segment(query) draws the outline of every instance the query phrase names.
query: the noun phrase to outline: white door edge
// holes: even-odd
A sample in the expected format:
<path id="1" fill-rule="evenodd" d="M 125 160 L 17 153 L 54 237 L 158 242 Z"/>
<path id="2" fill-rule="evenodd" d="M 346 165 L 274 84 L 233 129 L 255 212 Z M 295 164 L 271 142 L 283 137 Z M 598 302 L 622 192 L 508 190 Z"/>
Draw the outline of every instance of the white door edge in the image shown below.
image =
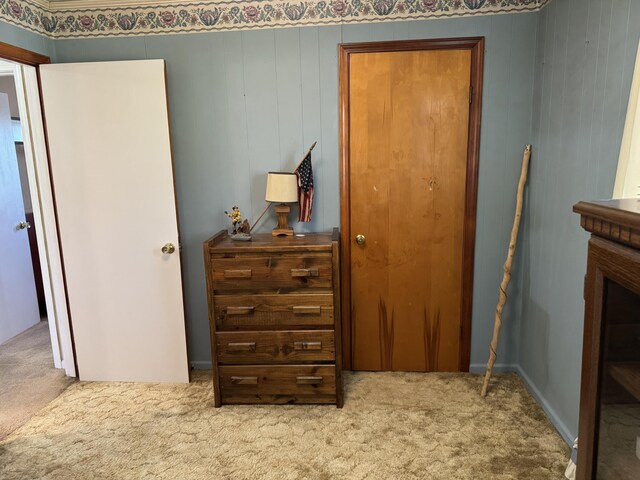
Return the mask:
<path id="1" fill-rule="evenodd" d="M 28 179 L 33 209 L 34 221 L 39 252 L 51 342 L 55 368 L 64 368 L 66 375 L 76 377 L 73 346 L 68 312 L 62 260 L 59 245 L 53 195 L 49 168 L 36 67 L 16 65 L 15 80 L 19 109 L 26 119 L 22 123 Z"/>

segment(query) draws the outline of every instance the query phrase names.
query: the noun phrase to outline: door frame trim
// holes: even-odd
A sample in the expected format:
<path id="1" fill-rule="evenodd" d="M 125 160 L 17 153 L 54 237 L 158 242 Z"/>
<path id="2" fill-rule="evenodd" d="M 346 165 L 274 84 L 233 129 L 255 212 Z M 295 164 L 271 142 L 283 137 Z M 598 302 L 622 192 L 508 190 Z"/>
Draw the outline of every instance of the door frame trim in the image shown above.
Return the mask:
<path id="1" fill-rule="evenodd" d="M 350 189 L 350 170 L 349 93 L 350 55 L 358 53 L 368 53 L 431 50 L 471 50 L 471 69 L 470 84 L 472 88 L 470 102 L 467 159 L 467 171 L 465 193 L 465 209 L 463 235 L 461 317 L 459 371 L 468 372 L 470 364 L 471 331 L 477 202 L 478 178 L 484 59 L 484 37 L 459 38 L 351 43 L 338 45 L 339 65 L 339 103 L 340 187 L 340 218 L 342 258 L 342 321 L 343 361 L 344 369 L 351 370 L 352 366 L 351 277 L 351 247 L 350 214 L 351 210 Z"/>
<path id="2" fill-rule="evenodd" d="M 30 66 L 37 67 L 42 64 L 50 64 L 50 58 L 44 55 L 34 52 L 9 44 L 0 41 L 0 58 L 4 60 L 10 61 Z"/>
<path id="3" fill-rule="evenodd" d="M 75 377 L 77 373 L 72 328 L 70 318 L 63 259 L 60 245 L 54 192 L 50 171 L 47 136 L 40 94 L 40 79 L 39 66 L 50 63 L 50 57 L 9 44 L 0 42 L 0 58 L 16 64 L 14 78 L 20 111 L 25 113 L 27 121 L 22 123 L 30 191 L 34 212 L 34 225 L 36 229 L 51 342 L 55 367 L 64 369 L 67 376 Z"/>

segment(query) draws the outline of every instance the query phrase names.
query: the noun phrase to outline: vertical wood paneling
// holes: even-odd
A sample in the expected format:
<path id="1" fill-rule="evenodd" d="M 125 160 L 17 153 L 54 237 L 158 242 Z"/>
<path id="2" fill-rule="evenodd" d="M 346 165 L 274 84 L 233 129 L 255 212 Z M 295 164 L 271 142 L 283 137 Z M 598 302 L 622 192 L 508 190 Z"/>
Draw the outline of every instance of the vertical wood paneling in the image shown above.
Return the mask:
<path id="1" fill-rule="evenodd" d="M 506 206 L 512 203 L 506 192 L 517 180 L 505 183 L 504 163 L 506 159 L 505 142 L 507 135 L 509 104 L 510 99 L 508 94 L 510 67 L 510 42 L 513 16 L 491 16 L 490 21 L 490 29 L 491 35 L 486 44 L 493 54 L 485 56 L 485 79 L 483 95 L 482 132 L 478 186 L 478 212 L 474 282 L 474 314 L 483 312 L 487 319 L 492 318 L 497 298 L 497 287 L 500 283 L 502 274 L 501 265 L 504 261 L 505 247 L 508 243 L 509 234 L 503 224 L 510 215 Z M 498 348 L 500 355 L 499 363 L 511 363 L 515 350 L 507 347 L 505 343 L 509 337 L 514 325 L 507 310 L 504 314 L 504 326 Z M 481 358 L 487 355 L 492 332 L 488 321 L 471 327 L 476 345 L 482 345 L 478 354 Z M 504 191 L 504 196 L 494 196 L 489 192 Z M 518 158 L 518 149 L 511 153 L 511 158 Z M 472 348 L 472 359 L 475 353 Z M 489 118 L 490 125 L 486 125 Z"/>
<path id="2" fill-rule="evenodd" d="M 251 184 L 251 201 L 250 208 L 245 207 L 251 218 L 257 217 L 265 206 L 266 176 L 267 171 L 279 171 L 281 166 L 280 153 L 279 103 L 277 93 L 277 73 L 275 35 L 275 30 L 242 31 L 244 80 L 247 121 L 247 133 L 250 162 L 248 172 Z"/>
<path id="3" fill-rule="evenodd" d="M 322 145 L 323 170 L 325 177 L 322 202 L 318 207 L 324 209 L 324 228 L 328 229 L 332 226 L 338 226 L 340 222 L 339 205 L 339 154 L 338 131 L 338 52 L 337 45 L 343 41 L 341 27 L 337 26 L 317 28 L 318 34 L 319 61 L 320 79 L 319 77 L 320 88 L 321 137 L 319 140 Z"/>
<path id="4" fill-rule="evenodd" d="M 208 159 L 201 172 L 206 191 L 212 200 L 211 205 L 205 205 L 206 210 L 202 227 L 210 230 L 211 226 L 226 220 L 223 211 L 232 207 L 236 193 L 234 185 L 241 183 L 236 180 L 235 163 L 227 160 L 233 157 L 233 146 L 231 142 L 236 130 L 236 126 L 229 123 L 230 109 L 235 107 L 230 106 L 228 98 L 224 95 L 210 95 L 211 101 L 211 124 L 206 127 L 206 131 L 211 137 L 213 144 L 212 150 L 207 155 L 221 161 L 213 162 Z M 210 77 L 206 80 L 217 87 L 217 91 L 224 92 L 229 92 L 229 78 L 232 68 L 227 68 L 228 60 L 227 45 L 235 37 L 230 33 L 222 35 L 209 37 L 210 45 L 210 51 L 208 59 L 212 67 Z"/>
<path id="5" fill-rule="evenodd" d="M 580 155 L 572 155 L 571 146 L 576 144 L 580 147 L 583 140 L 582 135 L 582 128 L 584 120 L 585 105 L 583 101 L 584 91 L 591 62 L 589 62 L 587 36 L 590 17 L 590 8 L 575 9 L 576 0 L 573 0 L 571 7 L 573 13 L 570 20 L 567 51 L 574 55 L 574 59 L 567 71 L 567 106 L 566 137 L 571 140 L 562 144 L 563 148 L 561 154 L 572 160 L 562 163 L 563 168 L 577 177 L 571 186 L 573 195 L 577 195 L 576 186 L 583 185 L 586 174 L 586 170 L 579 163 Z M 565 228 L 571 228 L 570 222 L 566 222 Z M 575 252 L 576 248 L 571 250 Z"/>
<path id="6" fill-rule="evenodd" d="M 454 36 L 454 32 L 455 26 L 459 19 L 445 19 L 435 22 L 428 21 L 426 22 L 408 22 L 408 33 L 409 39 L 440 38 L 446 38 Z"/>
<path id="7" fill-rule="evenodd" d="M 50 57 L 53 63 L 56 61 L 55 48 L 55 42 L 52 40 L 19 27 L 0 21 L 0 38 L 2 42 L 6 43 L 39 53 Z"/>
<path id="8" fill-rule="evenodd" d="M 503 198 L 513 200 L 507 201 L 502 223 L 501 230 L 503 236 L 500 240 L 497 255 L 505 258 L 505 244 L 508 244 L 517 188 L 517 183 L 512 180 L 519 177 L 523 151 L 525 145 L 532 142 L 530 131 L 532 112 L 531 108 L 533 91 L 534 61 L 516 62 L 517 58 L 532 58 L 537 25 L 526 17 L 514 16 L 511 28 L 509 56 L 510 69 L 507 94 L 509 101 L 507 113 L 507 129 L 503 144 L 504 154 L 504 172 L 503 179 L 505 192 Z M 517 364 L 517 354 L 519 350 L 520 328 L 520 285 L 514 280 L 510 295 L 511 301 L 507 303 L 502 315 L 510 325 L 501 339 L 500 349 L 508 351 L 507 360 Z M 518 263 L 512 270 L 516 279 L 520 273 Z M 523 35 L 515 35 L 514 32 L 521 32 Z M 500 269 L 498 276 L 503 275 Z M 530 128 L 523 128 L 526 124 Z M 495 269 L 494 264 L 489 267 Z"/>
<path id="9" fill-rule="evenodd" d="M 578 195 L 573 186 L 581 183 L 578 177 L 584 174 L 584 169 L 575 161 L 577 157 L 572 150 L 576 144 L 579 132 L 583 80 L 588 61 L 585 57 L 585 41 L 589 9 L 575 8 L 576 1 L 572 0 L 569 6 L 566 47 L 563 62 L 564 76 L 563 117 L 561 136 L 557 150 L 560 157 L 567 160 L 557 163 L 555 176 L 558 180 L 554 197 L 558 203 L 562 203 L 567 196 L 571 198 Z M 552 300 L 558 309 L 552 314 L 558 318 L 570 318 L 572 306 L 570 302 L 563 301 L 563 298 L 581 298 L 582 283 L 576 282 L 564 291 L 552 289 Z M 566 266 L 566 260 L 572 257 L 577 265 L 585 253 L 568 242 L 560 242 L 554 258 L 555 265 L 554 276 L 560 276 L 574 272 Z M 569 210 L 562 209 L 554 228 L 558 233 L 558 239 L 565 236 L 574 228 L 573 215 Z M 578 351 L 580 347 L 579 338 L 561 340 L 566 346 L 573 345 L 573 350 Z M 563 347 L 550 341 L 551 351 Z M 575 175 L 575 181 L 567 183 L 561 180 Z M 578 277 L 581 273 L 575 272 Z M 576 61 L 571 61 L 572 56 Z"/>
<path id="10" fill-rule="evenodd" d="M 218 66 L 226 71 L 226 91 L 214 93 L 226 98 L 227 107 L 226 114 L 227 131 L 228 157 L 210 159 L 213 164 L 226 163 L 233 166 L 233 175 L 231 180 L 233 187 L 233 195 L 220 205 L 209 205 L 221 213 L 215 228 L 219 228 L 224 225 L 228 225 L 229 219 L 223 216 L 222 211 L 227 210 L 235 204 L 242 207 L 245 211 L 245 215 L 250 215 L 251 209 L 251 191 L 250 164 L 248 137 L 247 101 L 245 97 L 245 79 L 242 32 L 231 32 L 224 35 L 223 45 L 225 56 L 225 64 Z M 212 177 L 212 189 L 221 182 Z"/>
<path id="11" fill-rule="evenodd" d="M 628 99 L 628 93 L 623 94 L 622 89 L 626 48 L 629 29 L 630 0 L 612 0 L 611 25 L 617 27 L 610 29 L 603 103 L 603 127 L 601 134 L 598 156 L 599 160 L 598 171 L 616 171 L 620 146 L 620 140 L 617 135 L 611 135 L 611 131 L 622 131 Z M 596 184 L 596 191 L 599 197 L 611 195 L 613 184 L 615 176 L 598 176 Z"/>
<path id="12" fill-rule="evenodd" d="M 275 40 L 275 53 L 277 92 L 278 134 L 278 151 L 279 169 L 285 171 L 292 171 L 296 166 L 303 147 L 303 113 L 302 94 L 300 29 L 287 29 L 274 30 Z"/>
<path id="13" fill-rule="evenodd" d="M 383 24 L 347 24 L 341 26 L 342 36 L 342 43 L 366 42 L 376 40 L 378 39 L 378 27 Z M 373 36 L 375 31 L 375 37 Z"/>
<path id="14" fill-rule="evenodd" d="M 54 42 L 61 62 L 118 59 L 118 50 L 122 50 L 121 58 L 166 58 L 168 67 L 175 164 L 181 221 L 191 362 L 204 365 L 208 361 L 207 324 L 200 242 L 214 231 L 229 224 L 222 211 L 237 203 L 253 221 L 263 209 L 266 171 L 292 168 L 313 141 L 319 141 L 313 155 L 317 191 L 312 224 L 294 226 L 298 231 L 327 230 L 339 224 L 338 74 L 337 45 L 341 42 L 482 35 L 486 37 L 485 78 L 481 142 L 478 223 L 472 337 L 472 365 L 485 363 L 501 270 L 513 214 L 512 194 L 516 184 L 522 147 L 529 137 L 534 77 L 530 73 L 535 51 L 536 13 L 446 20 L 437 20 L 166 36 L 99 40 L 62 40 Z M 514 363 L 517 357 L 517 318 L 509 313 L 499 362 Z M 276 222 L 273 215 L 264 219 L 259 230 L 269 231 Z"/>
<path id="15" fill-rule="evenodd" d="M 297 151 L 293 162 L 290 166 L 289 170 L 293 169 L 301 159 L 301 157 L 314 142 L 318 142 L 312 153 L 312 160 L 314 172 L 314 211 L 311 222 L 307 223 L 297 224 L 296 228 L 300 230 L 315 231 L 324 229 L 326 224 L 326 210 L 323 205 L 326 194 L 326 177 L 325 170 L 327 162 L 334 162 L 331 157 L 325 158 L 324 154 L 325 150 L 322 140 L 322 108 L 320 90 L 320 66 L 318 28 L 304 28 L 299 30 L 300 47 L 302 120 L 302 149 Z"/>
<path id="16" fill-rule="evenodd" d="M 104 61 L 133 60 L 143 58 L 147 55 L 145 39 L 141 37 L 125 38 L 116 37 L 112 39 L 108 38 L 87 39 L 83 45 L 84 52 L 93 51 L 99 51 L 101 60 Z M 154 58 L 152 54 L 147 58 Z"/>
<path id="17" fill-rule="evenodd" d="M 570 440 L 577 432 L 583 314 L 582 285 L 585 269 L 587 236 L 580 230 L 578 218 L 571 213 L 572 204 L 582 199 L 611 197 L 636 48 L 640 29 L 637 2 L 626 0 L 606 2 L 595 0 L 556 0 L 540 13 L 533 120 L 534 154 L 532 159 L 521 254 L 521 305 L 522 309 L 519 364 L 540 395 L 565 439 Z"/>
<path id="18" fill-rule="evenodd" d="M 550 80 L 550 111 L 548 127 L 553 134 L 549 139 L 549 146 L 552 151 L 559 153 L 563 145 L 565 122 L 564 111 L 565 113 L 566 77 L 567 73 L 565 67 L 568 57 L 567 46 L 569 21 L 571 17 L 568 2 L 560 2 L 556 4 L 555 19 L 555 27 L 553 41 L 555 46 L 554 53 L 550 66 L 552 73 Z M 556 215 L 554 210 L 561 201 L 558 197 L 559 189 L 564 187 L 559 178 L 558 171 L 562 166 L 560 160 L 546 170 L 546 176 L 547 195 L 555 201 L 547 202 L 543 212 L 544 218 L 548 220 L 551 228 L 544 236 L 545 241 L 550 240 L 555 244 L 558 240 L 559 231 L 562 227 L 560 220 L 561 216 Z M 559 304 L 554 301 L 561 292 L 557 290 L 551 282 L 546 282 L 543 288 L 544 296 L 553 302 L 553 308 L 549 310 L 552 318 L 557 316 Z M 550 334 L 546 341 L 549 358 L 557 348 L 558 336 L 553 334 L 557 331 L 558 324 L 551 322 L 549 326 Z M 549 253 L 550 271 L 554 278 L 558 271 L 558 257 L 561 253 L 561 249 L 554 249 Z M 556 375 L 548 358 L 545 375 L 552 378 L 552 384 L 556 383 Z"/>
<path id="19" fill-rule="evenodd" d="M 410 22 L 392 22 L 394 35 L 394 40 L 405 40 L 409 39 L 409 28 Z"/>
<path id="20" fill-rule="evenodd" d="M 623 76 L 622 91 L 630 90 L 631 83 L 635 64 L 632 59 L 637 53 L 637 47 L 639 40 L 637 37 L 640 37 L 640 32 L 635 31 L 634 26 L 640 24 L 640 2 L 636 1 L 630 1 L 630 5 L 628 23 L 628 28 L 625 57 L 625 67 Z M 620 128 L 623 130 L 626 118 L 621 120 L 621 124 Z M 623 110 L 629 105 L 623 103 Z"/>
<path id="21" fill-rule="evenodd" d="M 206 101 L 210 106 L 209 123 L 201 127 L 211 143 L 210 150 L 205 152 L 197 174 L 198 198 L 206 198 L 210 201 L 199 202 L 199 218 L 195 219 L 197 228 L 189 232 L 189 249 L 194 251 L 193 258 L 188 257 L 190 263 L 194 264 L 191 268 L 195 270 L 195 265 L 202 266 L 201 277 L 205 276 L 203 263 L 198 253 L 201 235 L 211 231 L 211 226 L 227 220 L 222 210 L 231 208 L 236 196 L 234 185 L 241 183 L 236 180 L 234 162 L 223 160 L 232 158 L 230 140 L 234 132 L 229 123 L 229 104 L 225 95 L 210 95 L 209 91 L 205 92 Z M 232 33 L 209 37 L 209 53 L 204 58 L 210 67 L 203 81 L 216 91 L 228 92 L 227 43 L 234 38 Z M 208 309 L 206 286 L 202 283 L 194 282 L 195 278 L 190 278 L 192 294 L 198 297 L 191 300 L 192 312 L 189 316 L 198 339 L 190 342 L 190 358 L 207 358 L 206 343 L 199 340 L 208 337 L 209 333 L 206 316 L 202 316 Z M 222 161 L 213 162 L 214 158 Z"/>
<path id="22" fill-rule="evenodd" d="M 394 40 L 395 31 L 394 27 L 394 23 L 390 22 L 386 23 L 382 23 L 376 26 L 375 35 L 376 41 L 385 41 Z"/>
<path id="23" fill-rule="evenodd" d="M 555 8 L 557 4 L 553 3 L 542 13 L 547 17 L 542 34 L 546 40 L 545 49 L 542 55 L 542 63 L 539 67 L 539 73 L 542 77 L 542 100 L 534 100 L 534 104 L 540 102 L 541 106 L 541 112 L 538 128 L 541 136 L 549 133 L 549 118 L 546 113 L 551 105 L 551 84 L 553 69 L 544 67 L 554 61 L 555 45 L 553 41 L 556 24 Z M 529 181 L 531 203 L 536 203 L 541 197 L 535 194 L 536 185 L 546 185 L 548 165 L 543 162 L 534 162 L 531 169 L 533 178 Z M 532 216 L 533 232 L 537 232 L 539 225 L 545 218 L 542 214 L 542 208 L 536 208 Z M 532 238 L 532 259 L 540 258 L 542 247 L 539 236 Z M 536 158 L 546 156 L 546 144 L 538 142 L 534 134 L 534 145 L 537 145 L 537 151 Z M 540 294 L 537 290 L 545 287 L 545 282 L 533 281 L 531 287 L 535 294 Z M 537 328 L 535 333 L 544 338 L 545 324 L 542 329 Z M 522 349 L 526 348 L 524 342 L 521 341 Z M 533 177 L 537 177 L 537 182 Z"/>
<path id="24" fill-rule="evenodd" d="M 603 120 L 605 112 L 605 94 L 604 90 L 609 66 L 608 62 L 609 44 L 611 34 L 612 2 L 607 2 L 602 5 L 600 13 L 600 21 L 596 35 L 597 35 L 598 49 L 594 60 L 598 67 L 596 73 L 594 91 L 596 95 L 595 98 L 593 115 L 594 115 L 589 143 L 591 152 L 595 150 L 599 152 L 600 143 L 602 139 L 604 125 Z M 597 175 L 589 175 L 589 192 L 596 191 L 598 179 Z M 590 171 L 594 171 L 598 168 L 599 160 L 598 155 L 590 155 Z"/>
<path id="25" fill-rule="evenodd" d="M 56 52 L 56 62 L 61 63 L 77 62 L 92 61 L 90 60 L 86 60 L 85 46 L 85 42 L 76 41 L 65 43 L 61 43 L 57 41 L 53 41 Z"/>
<path id="26" fill-rule="evenodd" d="M 454 30 L 455 36 L 464 37 L 484 36 L 491 28 L 491 22 L 492 16 L 483 16 L 476 18 L 461 18 L 456 22 Z M 529 17 L 522 17 L 522 20 L 526 23 L 531 23 L 535 26 L 535 22 L 530 22 Z M 526 41 L 530 42 L 532 38 L 527 38 Z"/>
<path id="27" fill-rule="evenodd" d="M 584 133 L 583 144 L 584 146 L 583 155 L 588 161 L 586 170 L 591 171 L 592 154 L 591 156 L 591 140 L 594 130 L 594 126 L 596 119 L 595 115 L 597 96 L 597 89 L 595 88 L 598 72 L 602 67 L 599 63 L 595 61 L 598 55 L 600 36 L 599 36 L 602 11 L 605 6 L 600 2 L 589 2 L 588 7 L 588 20 L 586 40 L 587 46 L 587 58 L 590 60 L 587 65 L 587 71 L 585 75 L 585 83 L 583 89 L 582 103 L 584 116 L 587 122 L 582 129 Z M 592 178 L 586 174 L 584 189 L 588 189 Z"/>

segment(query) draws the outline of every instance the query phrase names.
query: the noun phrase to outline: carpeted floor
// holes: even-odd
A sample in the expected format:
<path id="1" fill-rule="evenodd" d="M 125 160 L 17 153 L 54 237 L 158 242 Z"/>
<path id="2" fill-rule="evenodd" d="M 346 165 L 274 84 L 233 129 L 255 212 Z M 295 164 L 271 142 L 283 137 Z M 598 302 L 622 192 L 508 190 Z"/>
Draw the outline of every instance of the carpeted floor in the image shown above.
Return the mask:
<path id="1" fill-rule="evenodd" d="M 42 321 L 31 328 L 0 345 L 0 439 L 5 437 L 54 399 L 72 382 L 63 371 L 54 368 L 48 324 L 46 321 Z"/>
<path id="2" fill-rule="evenodd" d="M 370 479 L 561 479 L 569 450 L 528 393 L 515 374 L 497 376 L 488 398 L 480 399 L 481 376 L 463 374 L 354 373 L 345 375 L 346 401 L 342 410 L 329 406 L 240 406 L 213 408 L 210 373 L 198 372 L 190 385 L 156 385 L 76 382 L 25 425 L 0 442 L 0 477 L 4 479 Z"/>

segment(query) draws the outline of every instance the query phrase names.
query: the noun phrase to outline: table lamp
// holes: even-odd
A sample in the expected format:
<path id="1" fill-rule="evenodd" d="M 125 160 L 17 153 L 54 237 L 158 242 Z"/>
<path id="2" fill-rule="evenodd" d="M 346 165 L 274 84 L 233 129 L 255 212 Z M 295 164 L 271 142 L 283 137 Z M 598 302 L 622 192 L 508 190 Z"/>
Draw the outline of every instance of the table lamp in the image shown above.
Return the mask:
<path id="1" fill-rule="evenodd" d="M 272 232 L 272 236 L 293 236 L 293 229 L 288 226 L 288 216 L 290 212 L 290 206 L 285 203 L 293 203 L 298 201 L 298 188 L 297 177 L 294 173 L 282 172 L 269 172 L 267 178 L 267 185 L 265 198 L 267 202 L 278 203 L 275 207 L 275 211 L 277 215 L 278 223 Z"/>

